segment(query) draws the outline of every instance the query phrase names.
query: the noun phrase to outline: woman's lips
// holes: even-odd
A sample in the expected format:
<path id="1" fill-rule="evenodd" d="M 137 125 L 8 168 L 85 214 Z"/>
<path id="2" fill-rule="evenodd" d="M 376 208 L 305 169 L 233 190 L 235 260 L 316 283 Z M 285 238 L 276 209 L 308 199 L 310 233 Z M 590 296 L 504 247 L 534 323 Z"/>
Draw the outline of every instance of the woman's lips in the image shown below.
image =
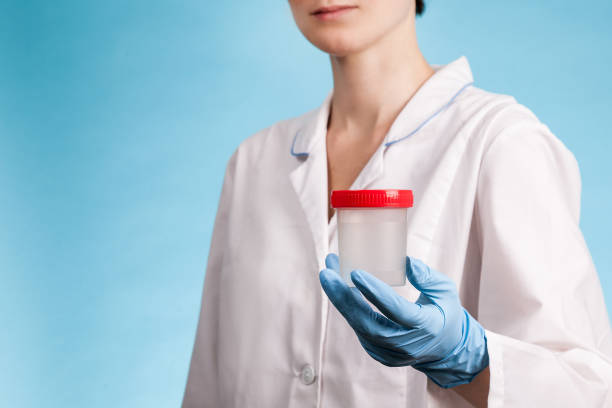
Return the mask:
<path id="1" fill-rule="evenodd" d="M 357 8 L 356 6 L 335 6 L 331 7 L 321 8 L 312 13 L 315 17 L 321 20 L 331 20 L 336 19 L 344 15 Z"/>

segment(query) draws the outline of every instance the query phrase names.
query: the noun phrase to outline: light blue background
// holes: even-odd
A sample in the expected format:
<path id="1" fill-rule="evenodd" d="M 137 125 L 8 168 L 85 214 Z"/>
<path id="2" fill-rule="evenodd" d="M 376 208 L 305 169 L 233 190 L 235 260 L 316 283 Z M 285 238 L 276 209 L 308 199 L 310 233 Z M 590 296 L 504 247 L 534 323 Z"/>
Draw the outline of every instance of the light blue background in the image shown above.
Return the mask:
<path id="1" fill-rule="evenodd" d="M 318 106 L 332 85 L 328 58 L 308 43 L 295 28 L 287 3 L 278 1 L 65 0 L 50 1 L 0 0 L 0 328 L 0 407 L 177 407 L 182 397 L 198 313 L 211 230 L 226 161 L 239 142 L 261 128 Z M 576 155 L 582 172 L 583 190 L 581 226 L 599 272 L 608 303 L 612 307 L 612 253 L 610 247 L 612 184 L 611 114 L 612 2 L 600 0 L 581 4 L 574 1 L 520 1 L 510 2 L 429 0 L 427 12 L 418 24 L 421 47 L 431 63 L 446 63 L 464 54 L 469 58 L 478 87 L 511 94 L 534 111 Z"/>

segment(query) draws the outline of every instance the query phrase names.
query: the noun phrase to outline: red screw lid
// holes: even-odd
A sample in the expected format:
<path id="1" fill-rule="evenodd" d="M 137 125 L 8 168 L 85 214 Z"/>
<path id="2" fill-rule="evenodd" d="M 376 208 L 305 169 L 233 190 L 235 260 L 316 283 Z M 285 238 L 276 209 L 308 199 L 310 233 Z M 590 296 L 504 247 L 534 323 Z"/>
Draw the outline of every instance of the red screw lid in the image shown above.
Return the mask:
<path id="1" fill-rule="evenodd" d="M 384 189 L 386 190 L 333 190 L 331 196 L 331 204 L 333 208 L 358 207 L 386 207 L 405 208 L 413 206 L 413 197 L 412 190 Z"/>

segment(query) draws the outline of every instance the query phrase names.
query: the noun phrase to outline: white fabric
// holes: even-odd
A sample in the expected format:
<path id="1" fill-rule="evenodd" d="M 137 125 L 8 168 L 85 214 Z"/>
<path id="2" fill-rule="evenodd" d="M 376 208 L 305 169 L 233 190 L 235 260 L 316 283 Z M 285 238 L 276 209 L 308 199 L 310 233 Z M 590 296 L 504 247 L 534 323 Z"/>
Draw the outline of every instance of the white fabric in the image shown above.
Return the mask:
<path id="1" fill-rule="evenodd" d="M 491 371 L 489 406 L 612 407 L 612 337 L 598 277 L 579 227 L 581 178 L 574 155 L 531 112 L 512 97 L 490 93 L 470 85 L 473 80 L 467 59 L 462 57 L 445 66 L 436 66 L 436 72 L 418 91 L 399 114 L 384 141 L 355 181 L 353 189 L 398 188 L 414 190 L 415 206 L 409 210 L 406 252 L 451 277 L 458 285 L 463 306 L 487 329 Z M 243 142 L 229 161 L 217 214 L 206 274 L 202 305 L 183 407 L 453 407 L 470 406 L 452 390 L 442 390 L 411 367 L 388 368 L 367 356 L 353 332 L 323 293 L 317 276 L 328 251 L 337 251 L 336 216 L 328 223 L 325 136 L 332 90 L 318 109 L 264 129 Z M 317 378 L 308 386 L 299 377 L 306 365 L 313 366 Z M 419 295 L 409 284 L 396 290 L 412 301 Z"/>

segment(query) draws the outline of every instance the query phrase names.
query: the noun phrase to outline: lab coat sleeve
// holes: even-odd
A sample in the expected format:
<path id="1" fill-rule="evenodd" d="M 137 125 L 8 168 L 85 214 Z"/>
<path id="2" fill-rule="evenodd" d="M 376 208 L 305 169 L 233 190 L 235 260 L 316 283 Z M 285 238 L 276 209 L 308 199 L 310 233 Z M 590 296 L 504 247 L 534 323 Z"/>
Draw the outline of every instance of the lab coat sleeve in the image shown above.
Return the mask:
<path id="1" fill-rule="evenodd" d="M 490 360 L 490 379 L 489 406 L 612 407 L 612 343 L 609 322 L 597 273 L 579 226 L 580 200 L 580 173 L 574 155 L 531 113 L 520 113 L 510 124 L 502 125 L 485 149 L 480 169 L 476 203 L 477 226 L 482 256 L 478 319 L 486 330 Z"/>
<path id="2" fill-rule="evenodd" d="M 223 263 L 229 237 L 228 218 L 232 201 L 237 152 L 233 154 L 227 165 L 221 195 L 214 224 L 206 271 L 201 307 L 194 345 L 182 407 L 187 408 L 219 407 L 223 405 L 219 395 L 219 367 L 217 358 L 219 313 L 220 282 Z"/>

